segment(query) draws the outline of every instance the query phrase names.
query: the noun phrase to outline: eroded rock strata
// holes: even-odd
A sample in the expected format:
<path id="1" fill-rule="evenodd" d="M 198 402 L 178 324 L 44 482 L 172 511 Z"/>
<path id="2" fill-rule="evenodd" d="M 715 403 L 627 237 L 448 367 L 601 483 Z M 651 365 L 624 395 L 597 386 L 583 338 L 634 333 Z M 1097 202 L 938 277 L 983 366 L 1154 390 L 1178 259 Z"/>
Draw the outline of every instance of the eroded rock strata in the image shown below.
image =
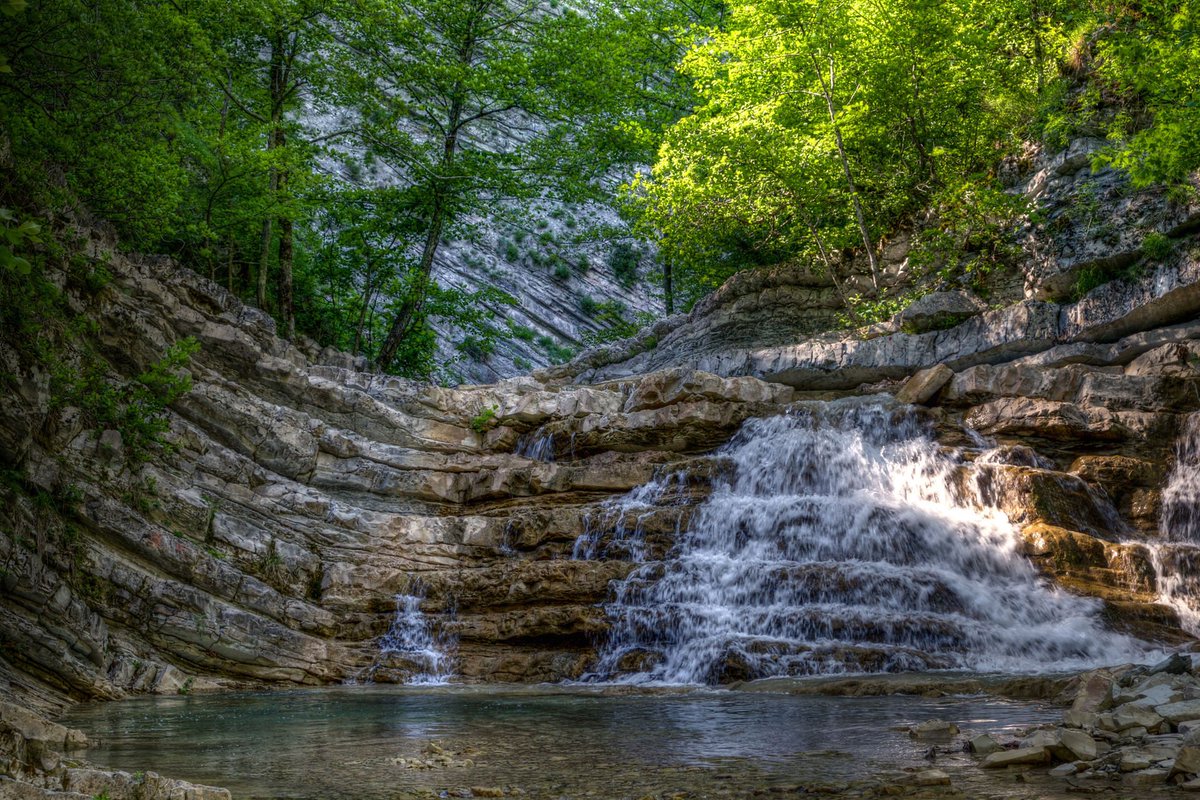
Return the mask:
<path id="1" fill-rule="evenodd" d="M 588 385 L 520 378 L 492 386 L 440 388 L 351 371 L 329 353 L 312 356 L 275 337 L 268 319 L 187 270 L 114 256 L 114 284 L 82 311 L 98 319 L 105 355 L 124 375 L 142 371 L 172 342 L 191 335 L 202 345 L 191 367 L 195 386 L 171 411 L 173 453 L 131 472 L 115 431 L 86 430 L 73 408 L 50 408 L 47 376 L 32 372 L 5 408 L 5 453 L 44 498 L 15 501 L 4 538 L 3 617 L 9 693 L 43 703 L 233 681 L 319 683 L 351 679 L 373 665 L 399 593 L 423 594 L 423 609 L 459 641 L 459 670 L 464 679 L 554 680 L 581 674 L 606 626 L 601 608 L 609 583 L 631 569 L 627 560 L 569 560 L 574 542 L 588 525 L 619 525 L 603 501 L 639 486 L 664 469 L 693 476 L 653 524 L 662 548 L 719 463 L 707 455 L 749 417 L 777 414 L 798 396 L 787 385 L 678 368 Z M 1009 447 L 982 470 L 992 501 L 1024 529 L 1031 557 L 1070 589 L 1105 598 L 1115 619 L 1170 629 L 1176 620 L 1157 604 L 1153 572 L 1136 540 L 1157 537 L 1158 499 L 1184 415 L 1200 408 L 1200 377 L 1195 368 L 1200 322 L 1135 332 L 1091 350 L 1083 362 L 1054 345 L 1021 359 L 949 371 L 927 401 L 948 445 L 961 444 L 966 426 Z"/>
<path id="2" fill-rule="evenodd" d="M 12 482 L 0 540 L 0 695 L 49 714 L 71 701 L 231 686 L 403 680 L 422 667 L 401 655 L 381 656 L 379 644 L 394 618 L 397 595 L 415 596 L 436 635 L 456 641 L 456 672 L 463 680 L 549 681 L 578 677 L 591 667 L 609 626 L 602 604 L 635 562 L 618 532 L 638 523 L 649 555 L 664 554 L 725 463 L 714 452 L 748 418 L 775 415 L 806 399 L 885 391 L 922 405 L 946 447 L 967 448 L 961 474 L 1019 527 L 1031 562 L 1068 591 L 1101 598 L 1110 625 L 1167 645 L 1190 643 L 1175 608 L 1165 604 L 1153 547 L 1164 540 L 1161 498 L 1187 418 L 1200 409 L 1200 261 L 1188 247 L 1197 215 L 1156 195 L 1135 195 L 1136 205 L 1112 211 L 1130 243 L 1151 218 L 1177 242 L 1170 257 L 1068 303 L 1056 287 L 1100 256 L 1089 242 L 1046 239 L 1026 277 L 1025 300 L 978 314 L 949 297 L 885 326 L 807 338 L 759 323 L 808 280 L 781 272 L 740 276 L 691 315 L 564 367 L 488 386 L 441 388 L 355 371 L 351 358 L 276 338 L 271 320 L 195 274 L 163 260 L 126 256 L 101 235 L 87 230 L 84 257 L 106 263 L 114 280 L 95 293 L 60 278 L 79 316 L 96 322 L 95 337 L 114 376 L 135 377 L 179 340 L 192 336 L 201 346 L 190 367 L 194 387 L 170 409 L 170 451 L 136 466 L 117 430 L 93 430 L 78 409 L 55 401 L 47 371 L 24 361 L 11 341 L 0 344 L 10 388 L 0 409 L 0 453 Z M 681 476 L 654 512 L 630 521 L 611 500 L 667 472 Z M 9 775 L 61 773 L 15 736 L 5 751 Z M 1071 186 L 1088 178 L 1053 161 L 1029 184 Z M 583 533 L 600 546 L 571 558 Z"/>

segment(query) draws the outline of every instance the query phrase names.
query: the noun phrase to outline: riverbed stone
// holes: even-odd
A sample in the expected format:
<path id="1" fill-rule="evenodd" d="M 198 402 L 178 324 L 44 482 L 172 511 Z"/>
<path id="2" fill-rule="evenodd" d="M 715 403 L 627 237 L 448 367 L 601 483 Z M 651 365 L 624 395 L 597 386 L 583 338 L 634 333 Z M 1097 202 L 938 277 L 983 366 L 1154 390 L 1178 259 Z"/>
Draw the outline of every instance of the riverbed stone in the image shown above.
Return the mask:
<path id="1" fill-rule="evenodd" d="M 950 775 L 943 771 L 938 769 L 927 769 L 915 773 L 912 780 L 915 785 L 924 787 L 937 786 L 947 786 L 951 785 L 951 779 Z"/>
<path id="2" fill-rule="evenodd" d="M 1200 699 L 1175 702 L 1157 706 L 1154 710 L 1159 716 L 1174 724 L 1200 718 Z"/>
<path id="3" fill-rule="evenodd" d="M 909 730 L 909 734 L 912 738 L 923 739 L 941 739 L 950 738 L 959 734 L 959 728 L 955 723 L 944 720 L 929 720 L 912 726 Z"/>
<path id="4" fill-rule="evenodd" d="M 905 404 L 924 404 L 933 398 L 954 376 L 954 371 L 944 365 L 940 364 L 919 372 L 907 380 L 896 394 L 896 401 Z"/>
<path id="5" fill-rule="evenodd" d="M 1200 773 L 1200 746 L 1192 745 L 1180 747 L 1175 756 L 1175 763 L 1174 767 L 1177 772 L 1194 775 Z"/>
<path id="6" fill-rule="evenodd" d="M 1052 759 L 1049 753 L 1044 747 L 1023 747 L 1015 749 L 994 752 L 986 756 L 980 764 L 985 768 L 998 768 L 1012 766 L 1046 764 Z"/>
<path id="7" fill-rule="evenodd" d="M 989 734 L 980 734 L 969 739 L 969 747 L 975 755 L 984 756 L 1005 749 L 994 737 Z"/>
<path id="8" fill-rule="evenodd" d="M 1126 786 L 1135 787 L 1145 787 L 1163 784 L 1167 779 L 1169 775 L 1168 770 L 1157 768 L 1150 768 L 1127 773 L 1123 776 L 1122 781 Z"/>

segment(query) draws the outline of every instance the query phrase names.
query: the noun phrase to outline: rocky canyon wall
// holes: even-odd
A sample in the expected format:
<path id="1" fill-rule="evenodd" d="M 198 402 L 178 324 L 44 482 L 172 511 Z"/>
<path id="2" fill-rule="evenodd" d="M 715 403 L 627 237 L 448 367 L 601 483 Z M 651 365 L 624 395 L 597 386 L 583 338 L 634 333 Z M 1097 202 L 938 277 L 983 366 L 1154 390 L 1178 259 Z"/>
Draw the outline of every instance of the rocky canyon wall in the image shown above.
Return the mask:
<path id="1" fill-rule="evenodd" d="M 1189 640 L 1155 573 L 1161 496 L 1186 417 L 1200 409 L 1200 261 L 1192 249 L 1196 210 L 1171 206 L 1161 195 L 1114 190 L 1109 209 L 1120 243 L 1139 242 L 1149 218 L 1173 240 L 1170 254 L 1151 262 L 1134 243 L 1122 251 L 1144 268 L 1067 303 L 1051 287 L 1095 262 L 1081 233 L 1069 250 L 1060 232 L 1032 231 L 1026 298 L 1002 308 L 973 311 L 947 328 L 936 297 L 891 323 L 845 334 L 799 338 L 806 278 L 785 272 L 740 275 L 689 315 L 568 365 L 487 386 L 441 388 L 355 371 L 351 359 L 330 351 L 305 351 L 275 336 L 271 320 L 192 272 L 160 259 L 131 257 L 95 232 L 84 230 L 83 257 L 106 263 L 114 280 L 94 294 L 62 282 L 80 316 L 94 321 L 101 352 L 114 376 L 135 377 L 185 336 L 201 345 L 190 366 L 194 387 L 169 410 L 171 452 L 133 466 L 118 431 L 86 426 L 78 409 L 54 401 L 46 370 L 22 362 L 10 341 L 0 346 L 12 389 L 0 409 L 0 453 L 11 476 L 0 539 L 0 692 L 39 708 L 142 691 L 183 692 L 217 686 L 403 679 L 424 667 L 402 653 L 380 656 L 380 641 L 394 621 L 397 595 L 414 597 L 438 637 L 455 641 L 456 672 L 465 680 L 536 681 L 577 677 L 592 667 L 610 623 L 602 604 L 638 561 L 623 535 L 636 524 L 643 556 L 666 553 L 728 463 L 716 450 L 749 418 L 780 414 L 802 399 L 887 391 L 927 407 L 921 414 L 947 447 L 967 447 L 960 470 L 982 486 L 984 500 L 1018 525 L 1032 563 L 1069 590 L 1101 599 L 1109 626 L 1169 644 Z M 1059 200 L 1093 177 L 1065 160 L 1046 164 L 1028 186 L 1056 184 Z M 678 477 L 633 519 L 613 499 L 668 473 Z M 583 533 L 599 547 L 571 558 Z"/>

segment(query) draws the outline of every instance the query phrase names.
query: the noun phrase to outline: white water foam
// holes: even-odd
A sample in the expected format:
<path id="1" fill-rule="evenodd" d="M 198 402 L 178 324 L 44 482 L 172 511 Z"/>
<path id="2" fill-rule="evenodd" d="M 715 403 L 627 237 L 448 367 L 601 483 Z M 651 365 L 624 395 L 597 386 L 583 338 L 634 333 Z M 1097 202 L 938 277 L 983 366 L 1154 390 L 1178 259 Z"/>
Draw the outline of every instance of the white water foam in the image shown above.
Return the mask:
<path id="1" fill-rule="evenodd" d="M 1016 671 L 1066 669 L 1145 658 L 1141 643 L 1105 630 L 1098 618 L 1100 602 L 1068 595 L 1041 578 L 1020 551 L 1019 533 L 1001 512 L 982 507 L 978 489 L 959 457 L 945 452 L 911 413 L 874 402 L 823 403 L 780 417 L 749 421 L 722 452 L 734 465 L 729 477 L 720 478 L 664 561 L 645 561 L 618 585 L 607 611 L 613 626 L 593 678 L 674 683 L 706 683 L 738 677 L 947 668 Z M 626 506 L 650 502 L 667 488 L 659 480 L 630 494 Z M 576 557 L 595 557 L 595 534 L 580 538 Z"/>
<path id="2" fill-rule="evenodd" d="M 415 672 L 404 682 L 415 685 L 444 685 L 454 676 L 454 642 L 446 637 L 436 636 L 428 619 L 420 610 L 421 596 L 399 594 L 395 596 L 396 611 L 388 631 L 380 640 L 380 653 L 375 663 L 364 677 L 369 682 L 384 664 L 397 656 L 400 660 L 415 667 Z"/>
<path id="3" fill-rule="evenodd" d="M 1182 626 L 1192 635 L 1200 635 L 1200 411 L 1186 418 L 1176 445 L 1176 462 L 1162 494 L 1160 531 L 1164 541 L 1150 547 L 1156 574 L 1160 602 L 1172 607 L 1179 615 Z"/>

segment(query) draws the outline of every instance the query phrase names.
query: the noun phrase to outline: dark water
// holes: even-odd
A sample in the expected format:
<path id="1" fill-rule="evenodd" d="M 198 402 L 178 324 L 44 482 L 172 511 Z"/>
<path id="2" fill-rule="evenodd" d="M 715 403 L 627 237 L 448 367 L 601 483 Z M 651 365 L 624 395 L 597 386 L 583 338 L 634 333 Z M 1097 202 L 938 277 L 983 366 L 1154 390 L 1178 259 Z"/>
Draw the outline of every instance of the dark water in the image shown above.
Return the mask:
<path id="1" fill-rule="evenodd" d="M 510 796 L 633 798 L 675 790 L 696 798 L 746 796 L 756 788 L 805 786 L 868 777 L 877 771 L 921 764 L 927 743 L 916 743 L 891 727 L 937 718 L 951 719 L 965 729 L 994 730 L 1024 726 L 1052 719 L 1059 712 L 1043 705 L 984 698 L 925 699 L 910 697 L 847 698 L 719 691 L 633 693 L 591 688 L 501 688 L 493 687 L 367 687 L 137 699 L 78 707 L 63 722 L 83 729 L 100 744 L 85 755 L 93 763 L 128 771 L 151 770 L 176 778 L 229 787 L 237 798 L 389 798 L 463 796 L 470 787 L 501 788 Z"/>

